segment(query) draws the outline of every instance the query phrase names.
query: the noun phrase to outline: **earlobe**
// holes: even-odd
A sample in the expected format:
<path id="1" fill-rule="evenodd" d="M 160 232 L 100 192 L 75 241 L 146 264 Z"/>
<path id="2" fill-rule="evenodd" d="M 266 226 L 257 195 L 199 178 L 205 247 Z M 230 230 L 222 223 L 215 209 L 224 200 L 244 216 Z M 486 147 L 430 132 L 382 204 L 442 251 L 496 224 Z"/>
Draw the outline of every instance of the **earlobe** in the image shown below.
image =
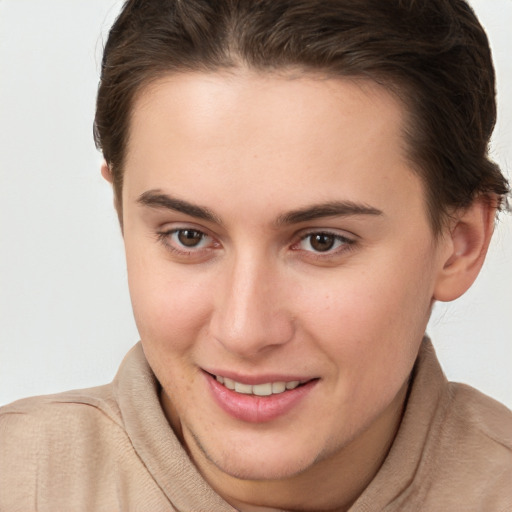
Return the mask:
<path id="1" fill-rule="evenodd" d="M 111 184 L 113 184 L 113 177 L 110 169 L 106 161 L 104 159 L 101 165 L 101 173 L 103 178 Z"/>
<path id="2" fill-rule="evenodd" d="M 101 173 L 104 179 L 113 185 L 113 177 L 112 172 L 109 166 L 104 159 L 101 166 Z M 117 196 L 116 192 L 114 187 L 114 195 L 113 204 L 118 216 L 119 221 L 122 234 L 123 232 L 123 227 L 122 210 L 120 206 L 120 200 Z"/>
<path id="3" fill-rule="evenodd" d="M 448 240 L 449 254 L 444 260 L 437 279 L 433 299 L 446 302 L 454 300 L 466 292 L 474 282 L 479 273 L 485 259 L 493 231 L 495 218 L 496 208 L 490 197 L 482 196 L 475 199 L 469 207 L 458 213 L 451 224 L 451 228 L 447 234 Z"/>

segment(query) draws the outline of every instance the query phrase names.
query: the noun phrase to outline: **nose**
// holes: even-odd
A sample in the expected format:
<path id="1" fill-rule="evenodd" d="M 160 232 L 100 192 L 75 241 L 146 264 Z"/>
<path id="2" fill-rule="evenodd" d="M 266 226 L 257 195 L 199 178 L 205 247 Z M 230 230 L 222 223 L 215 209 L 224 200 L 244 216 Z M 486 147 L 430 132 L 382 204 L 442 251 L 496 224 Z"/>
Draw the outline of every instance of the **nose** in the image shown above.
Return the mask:
<path id="1" fill-rule="evenodd" d="M 216 295 L 215 307 L 212 313 L 210 325 L 211 334 L 227 351 L 244 358 L 253 357 L 272 349 L 284 345 L 292 339 L 294 334 L 294 321 L 285 298 L 286 286 L 283 279 L 279 277 L 279 269 L 266 258 L 249 257 L 240 257 L 226 269 L 224 279 L 219 280 L 222 284 Z"/>

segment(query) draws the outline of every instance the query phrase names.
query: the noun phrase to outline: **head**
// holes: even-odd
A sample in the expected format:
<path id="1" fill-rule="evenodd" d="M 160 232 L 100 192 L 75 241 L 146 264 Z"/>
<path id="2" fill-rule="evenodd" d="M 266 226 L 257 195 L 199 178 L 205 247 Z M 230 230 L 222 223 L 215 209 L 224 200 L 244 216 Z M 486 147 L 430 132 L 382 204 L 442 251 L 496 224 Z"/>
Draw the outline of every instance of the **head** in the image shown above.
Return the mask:
<path id="1" fill-rule="evenodd" d="M 494 78 L 486 36 L 466 3 L 456 0 L 276 1 L 128 1 L 110 34 L 105 50 L 96 119 L 96 137 L 107 162 L 103 173 L 113 184 L 125 240 L 132 303 L 146 356 L 163 388 L 162 400 L 169 420 L 210 482 L 220 489 L 240 489 L 240 481 L 289 481 L 315 473 L 321 483 L 330 464 L 356 467 L 362 459 L 378 465 L 387 450 L 400 417 L 407 384 L 434 300 L 452 300 L 469 288 L 483 262 L 496 209 L 508 186 L 486 152 L 495 119 Z M 294 488 L 280 508 L 304 503 Z M 367 466 L 351 472 L 364 480 L 373 470 Z M 313 507 L 328 509 L 333 485 L 324 494 L 326 501 Z M 272 392 L 272 399 L 252 396 Z"/>
<path id="2" fill-rule="evenodd" d="M 132 107 L 137 96 L 146 86 L 164 75 L 189 71 L 207 72 L 234 69 L 242 66 L 269 73 L 292 69 L 296 73 L 320 73 L 326 76 L 364 78 L 380 84 L 399 99 L 407 113 L 403 138 L 412 167 L 425 184 L 426 202 L 433 230 L 438 233 L 449 212 L 466 207 L 479 195 L 501 197 L 508 192 L 507 183 L 496 164 L 488 160 L 488 144 L 496 121 L 495 79 L 489 46 L 485 33 L 468 4 L 461 0 L 406 1 L 401 0 L 329 1 L 322 3 L 322 9 L 314 0 L 288 1 L 230 1 L 212 2 L 199 0 L 177 1 L 128 1 L 110 33 L 104 52 L 95 123 L 95 139 L 109 166 L 117 199 L 121 198 L 124 162 L 129 141 Z"/>

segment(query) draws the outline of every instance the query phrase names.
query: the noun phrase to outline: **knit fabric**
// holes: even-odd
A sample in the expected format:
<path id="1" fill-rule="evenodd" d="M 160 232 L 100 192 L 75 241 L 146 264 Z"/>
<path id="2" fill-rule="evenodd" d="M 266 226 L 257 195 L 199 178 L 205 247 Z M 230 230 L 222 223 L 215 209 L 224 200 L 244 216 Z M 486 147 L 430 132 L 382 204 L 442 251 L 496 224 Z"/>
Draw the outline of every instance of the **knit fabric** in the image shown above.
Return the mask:
<path id="1" fill-rule="evenodd" d="M 5 512 L 127 512 L 236 512 L 204 480 L 174 434 L 165 417 L 159 401 L 160 387 L 149 366 L 139 343 L 128 353 L 112 383 L 100 387 L 20 400 L 0 409 L 0 511 Z M 349 512 L 402 511 L 437 512 L 441 511 L 488 512 L 512 512 L 512 413 L 505 407 L 468 386 L 448 382 L 443 374 L 430 341 L 424 340 L 412 375 L 409 395 L 401 425 L 388 455 L 375 477 L 351 508 Z"/>

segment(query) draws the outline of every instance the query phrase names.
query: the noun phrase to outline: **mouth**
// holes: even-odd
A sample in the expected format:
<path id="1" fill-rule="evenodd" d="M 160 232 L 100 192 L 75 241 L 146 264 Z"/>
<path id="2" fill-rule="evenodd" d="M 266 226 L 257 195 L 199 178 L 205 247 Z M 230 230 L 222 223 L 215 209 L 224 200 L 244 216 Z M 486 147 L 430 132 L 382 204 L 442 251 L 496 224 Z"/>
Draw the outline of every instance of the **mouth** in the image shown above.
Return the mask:
<path id="1" fill-rule="evenodd" d="M 291 377 L 295 380 L 265 378 L 251 379 L 260 381 L 251 384 L 247 382 L 241 382 L 225 376 L 204 372 L 214 402 L 226 413 L 234 419 L 250 423 L 264 423 L 269 422 L 287 414 L 292 410 L 296 410 L 321 380 L 316 378 L 301 380 Z"/>
<path id="2" fill-rule="evenodd" d="M 284 381 L 268 382 L 254 385 L 242 383 L 229 378 L 218 375 L 214 375 L 210 374 L 214 379 L 228 389 L 237 393 L 249 395 L 262 396 L 278 395 L 288 391 L 293 390 L 302 385 L 308 382 L 308 380 L 302 381 L 297 380 L 289 381 Z"/>

